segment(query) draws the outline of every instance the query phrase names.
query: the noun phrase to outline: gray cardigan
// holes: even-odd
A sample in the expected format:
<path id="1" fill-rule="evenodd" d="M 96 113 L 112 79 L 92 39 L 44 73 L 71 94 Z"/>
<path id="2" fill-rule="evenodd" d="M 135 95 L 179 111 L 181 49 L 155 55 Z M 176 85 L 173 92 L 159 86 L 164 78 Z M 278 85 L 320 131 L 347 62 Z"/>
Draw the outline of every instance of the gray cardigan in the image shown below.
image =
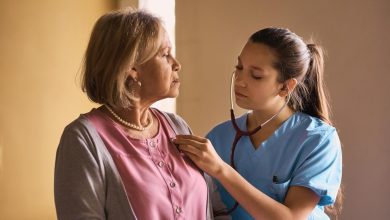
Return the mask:
<path id="1" fill-rule="evenodd" d="M 85 116 L 81 115 L 80 117 L 68 125 L 64 130 L 57 150 L 55 167 L 54 188 L 55 202 L 58 219 L 63 220 L 97 219 L 101 220 L 105 219 L 110 220 L 130 220 L 137 219 L 129 201 L 120 176 L 111 156 L 93 125 L 88 120 Z M 191 131 L 185 121 L 180 117 L 171 113 L 161 112 L 167 119 L 176 134 L 190 134 Z M 209 192 L 208 198 L 207 219 L 213 219 Z M 205 175 L 206 180 L 208 184 L 211 182 L 209 177 Z"/>

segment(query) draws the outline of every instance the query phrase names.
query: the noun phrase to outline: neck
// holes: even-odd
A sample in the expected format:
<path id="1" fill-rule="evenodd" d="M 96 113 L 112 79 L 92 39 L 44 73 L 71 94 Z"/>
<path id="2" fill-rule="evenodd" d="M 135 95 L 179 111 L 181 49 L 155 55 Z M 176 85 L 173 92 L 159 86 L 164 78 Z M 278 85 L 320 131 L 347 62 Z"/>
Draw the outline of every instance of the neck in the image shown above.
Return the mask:
<path id="1" fill-rule="evenodd" d="M 254 110 L 249 114 L 248 119 L 248 127 L 249 129 L 253 129 L 263 123 L 270 119 L 273 116 L 282 108 L 283 104 L 277 108 L 265 110 Z M 289 106 L 285 106 L 278 115 L 277 115 L 271 120 L 266 124 L 265 123 L 264 127 L 278 127 L 291 116 L 294 112 Z"/>
<path id="2" fill-rule="evenodd" d="M 153 120 L 152 115 L 149 111 L 150 106 L 148 106 L 134 105 L 133 107 L 129 108 L 116 108 L 110 107 L 120 118 L 128 122 L 138 126 L 142 127 L 146 126 L 149 122 L 148 120 Z M 112 117 L 112 115 L 107 108 L 102 107 L 102 110 Z"/>
<path id="3" fill-rule="evenodd" d="M 123 110 L 124 114 L 124 119 L 132 123 L 134 123 L 141 126 L 145 126 L 148 122 L 148 119 L 151 117 L 149 107 L 151 106 L 146 106 L 142 107 L 134 107 L 131 109 L 125 109 Z"/>

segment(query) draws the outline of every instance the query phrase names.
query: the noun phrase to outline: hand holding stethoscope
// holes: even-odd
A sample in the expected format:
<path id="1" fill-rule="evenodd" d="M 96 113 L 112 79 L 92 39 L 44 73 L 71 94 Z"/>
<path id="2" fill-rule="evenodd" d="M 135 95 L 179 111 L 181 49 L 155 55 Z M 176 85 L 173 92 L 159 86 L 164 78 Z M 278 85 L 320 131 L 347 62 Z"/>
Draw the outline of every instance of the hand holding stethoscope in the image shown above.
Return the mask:
<path id="1" fill-rule="evenodd" d="M 193 135 L 177 135 L 176 140 L 175 138 L 174 143 L 179 145 L 178 149 L 183 152 L 202 170 L 207 173 L 211 176 L 217 176 L 223 168 L 223 166 L 227 165 L 220 157 L 215 150 L 211 142 L 206 138 Z"/>
<path id="2" fill-rule="evenodd" d="M 207 139 L 202 137 L 191 135 L 178 135 L 176 140 L 173 142 L 179 145 L 179 149 L 185 153 L 198 167 L 210 175 L 214 177 L 218 176 L 221 171 L 223 167 L 227 165 L 219 156 L 216 152 L 211 142 Z M 254 129 L 250 131 L 244 131 L 239 128 L 237 124 L 234 112 L 233 95 L 233 89 L 235 77 L 235 72 L 233 72 L 231 80 L 230 89 L 230 101 L 231 107 L 230 111 L 231 121 L 236 132 L 234 140 L 231 147 L 230 164 L 233 169 L 236 169 L 234 161 L 234 157 L 236 148 L 238 142 L 242 136 L 251 136 L 257 132 L 266 124 L 281 113 L 282 111 L 287 105 L 290 99 L 290 93 L 288 93 L 287 99 L 285 103 L 274 115 Z M 228 210 L 222 210 L 214 214 L 214 216 L 225 215 L 232 213 L 238 206 L 237 201 L 234 206 Z"/>

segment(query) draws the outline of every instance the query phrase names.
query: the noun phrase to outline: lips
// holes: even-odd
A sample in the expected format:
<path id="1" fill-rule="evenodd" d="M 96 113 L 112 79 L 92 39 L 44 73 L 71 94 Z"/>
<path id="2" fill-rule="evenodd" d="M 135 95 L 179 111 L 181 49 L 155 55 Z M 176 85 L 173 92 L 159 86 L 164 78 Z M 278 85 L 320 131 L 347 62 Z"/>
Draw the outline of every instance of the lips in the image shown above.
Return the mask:
<path id="1" fill-rule="evenodd" d="M 235 93 L 236 97 L 246 98 L 248 96 L 243 95 L 242 93 L 236 92 Z"/>
<path id="2" fill-rule="evenodd" d="M 171 86 L 179 85 L 180 83 L 179 78 L 175 78 L 177 79 L 173 79 Z"/>

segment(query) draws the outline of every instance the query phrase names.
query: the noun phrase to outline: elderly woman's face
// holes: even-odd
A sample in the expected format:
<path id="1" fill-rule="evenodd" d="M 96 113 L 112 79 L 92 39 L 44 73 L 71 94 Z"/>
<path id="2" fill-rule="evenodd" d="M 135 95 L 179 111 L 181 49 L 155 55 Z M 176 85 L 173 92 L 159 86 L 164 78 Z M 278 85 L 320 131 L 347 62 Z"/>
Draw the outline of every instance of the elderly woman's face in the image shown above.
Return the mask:
<path id="1" fill-rule="evenodd" d="M 173 56 L 171 53 L 171 44 L 168 35 L 164 29 L 163 33 L 164 37 L 160 49 L 156 55 L 148 61 L 137 68 L 138 75 L 142 85 L 140 93 L 141 98 L 144 99 L 155 101 L 166 98 L 172 98 L 177 96 L 179 92 L 179 85 L 180 85 L 178 73 L 181 67 L 179 63 Z"/>

